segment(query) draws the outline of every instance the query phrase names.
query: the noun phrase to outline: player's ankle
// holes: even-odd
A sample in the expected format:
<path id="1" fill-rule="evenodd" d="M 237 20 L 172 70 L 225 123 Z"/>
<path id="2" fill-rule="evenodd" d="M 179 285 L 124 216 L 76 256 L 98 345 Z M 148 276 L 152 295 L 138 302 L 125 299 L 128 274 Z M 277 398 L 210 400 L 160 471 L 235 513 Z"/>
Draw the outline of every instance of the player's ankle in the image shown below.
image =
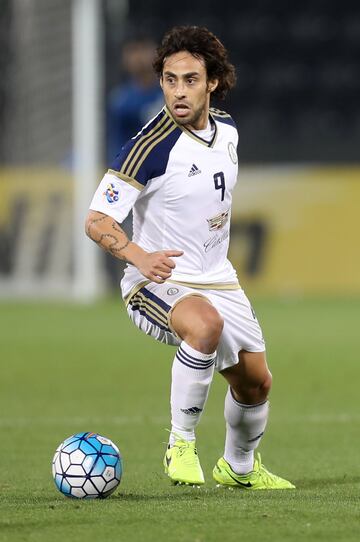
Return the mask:
<path id="1" fill-rule="evenodd" d="M 186 430 L 173 425 L 171 429 L 169 440 L 170 447 L 171 446 L 178 440 L 184 440 L 189 442 L 194 441 L 196 439 L 194 430 Z"/>

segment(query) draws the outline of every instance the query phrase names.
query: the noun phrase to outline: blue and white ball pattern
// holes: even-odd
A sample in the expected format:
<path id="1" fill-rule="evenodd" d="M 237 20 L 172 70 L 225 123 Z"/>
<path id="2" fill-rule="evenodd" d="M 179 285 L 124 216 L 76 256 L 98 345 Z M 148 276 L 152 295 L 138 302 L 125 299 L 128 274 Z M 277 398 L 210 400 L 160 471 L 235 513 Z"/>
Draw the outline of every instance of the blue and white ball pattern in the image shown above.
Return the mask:
<path id="1" fill-rule="evenodd" d="M 80 498 L 106 498 L 116 489 L 120 482 L 123 469 L 123 462 L 118 448 L 111 440 L 95 433 L 85 432 L 73 435 L 60 444 L 55 453 L 52 464 L 52 471 L 55 483 L 60 492 L 69 497 Z"/>

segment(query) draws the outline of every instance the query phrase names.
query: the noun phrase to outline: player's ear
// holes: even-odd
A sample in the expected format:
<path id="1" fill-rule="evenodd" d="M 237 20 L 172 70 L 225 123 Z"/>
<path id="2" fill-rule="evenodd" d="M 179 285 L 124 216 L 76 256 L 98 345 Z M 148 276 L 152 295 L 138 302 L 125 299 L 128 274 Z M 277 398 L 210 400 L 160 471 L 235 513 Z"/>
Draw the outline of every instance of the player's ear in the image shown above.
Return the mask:
<path id="1" fill-rule="evenodd" d="M 159 80 L 161 88 L 163 89 L 163 78 L 161 74 L 160 79 L 161 80 Z"/>
<path id="2" fill-rule="evenodd" d="M 219 82 L 218 79 L 212 79 L 214 80 L 209 80 L 207 85 L 208 89 L 209 94 L 210 93 L 214 92 L 214 91 L 217 87 Z"/>

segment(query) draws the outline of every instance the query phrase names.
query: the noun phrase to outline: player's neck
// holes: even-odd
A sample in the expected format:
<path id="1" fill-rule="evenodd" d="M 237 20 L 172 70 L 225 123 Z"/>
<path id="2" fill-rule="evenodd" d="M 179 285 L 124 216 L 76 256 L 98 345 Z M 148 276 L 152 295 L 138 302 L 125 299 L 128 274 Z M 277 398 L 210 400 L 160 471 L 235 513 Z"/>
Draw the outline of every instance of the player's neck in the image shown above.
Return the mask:
<path id="1" fill-rule="evenodd" d="M 209 108 L 206 108 L 201 115 L 196 121 L 191 124 L 189 124 L 185 125 L 186 128 L 191 131 L 195 131 L 202 130 L 206 129 L 208 124 L 209 118 Z"/>

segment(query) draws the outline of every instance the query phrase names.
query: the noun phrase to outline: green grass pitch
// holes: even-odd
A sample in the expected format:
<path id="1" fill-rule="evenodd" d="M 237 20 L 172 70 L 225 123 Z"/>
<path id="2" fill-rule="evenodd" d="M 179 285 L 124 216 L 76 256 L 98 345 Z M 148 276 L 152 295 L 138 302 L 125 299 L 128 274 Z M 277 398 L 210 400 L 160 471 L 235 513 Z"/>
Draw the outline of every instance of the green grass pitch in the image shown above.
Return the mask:
<path id="1" fill-rule="evenodd" d="M 3 304 L 0 308 L 1 329 L 0 428 L 0 541 L 152 541 L 190 542 L 245 541 L 359 541 L 360 501 L 360 423 L 359 300 L 253 300 L 267 340 L 269 361 L 274 377 L 269 425 L 260 449 L 264 463 L 271 470 L 292 480 L 298 487 L 295 491 L 252 492 L 217 489 L 211 477 L 212 466 L 222 453 L 224 436 L 223 407 L 225 381 L 217 374 L 198 433 L 197 444 L 207 483 L 203 488 L 172 487 L 163 473 L 162 460 L 167 437 L 170 370 L 174 349 L 159 344 L 142 334 L 132 325 L 119 301 L 107 301 L 91 306 L 56 304 Z M 94 431 L 109 437 L 120 447 L 124 458 L 124 476 L 118 490 L 106 501 L 68 500 L 57 491 L 51 477 L 51 460 L 58 443 L 77 431 Z"/>

